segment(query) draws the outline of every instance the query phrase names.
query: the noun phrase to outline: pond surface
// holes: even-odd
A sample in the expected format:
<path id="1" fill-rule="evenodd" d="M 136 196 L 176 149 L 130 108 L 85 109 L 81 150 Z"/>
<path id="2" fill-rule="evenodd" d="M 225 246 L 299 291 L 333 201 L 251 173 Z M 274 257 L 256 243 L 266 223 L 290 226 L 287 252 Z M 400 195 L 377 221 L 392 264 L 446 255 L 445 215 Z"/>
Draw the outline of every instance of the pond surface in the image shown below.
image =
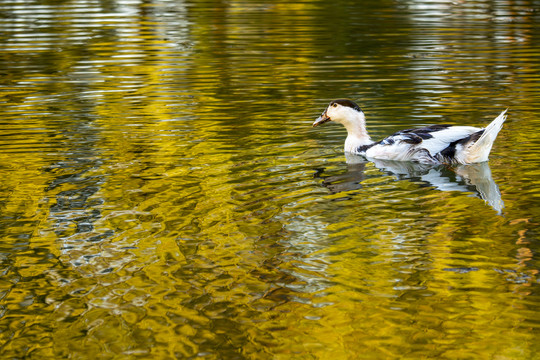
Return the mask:
<path id="1" fill-rule="evenodd" d="M 534 0 L 420 1 L 210 1 L 104 0 L 38 1 L 4 0 L 0 5 L 0 349 L 3 358 L 148 359 L 538 359 L 540 348 L 540 235 L 540 3 Z M 489 163 L 466 167 L 427 167 L 406 163 L 380 163 L 342 154 L 345 129 L 332 123 L 314 129 L 310 125 L 332 99 L 345 97 L 356 100 L 365 111 L 371 136 L 376 140 L 402 128 L 441 123 L 484 126 L 508 107 L 508 118 L 493 148 Z"/>

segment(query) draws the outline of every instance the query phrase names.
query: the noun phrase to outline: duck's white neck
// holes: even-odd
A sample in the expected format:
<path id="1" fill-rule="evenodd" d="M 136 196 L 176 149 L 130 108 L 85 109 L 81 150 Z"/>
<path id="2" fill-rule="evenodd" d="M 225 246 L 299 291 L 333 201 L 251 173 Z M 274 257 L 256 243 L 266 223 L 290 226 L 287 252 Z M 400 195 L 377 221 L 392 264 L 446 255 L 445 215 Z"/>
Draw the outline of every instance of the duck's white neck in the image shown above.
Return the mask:
<path id="1" fill-rule="evenodd" d="M 363 112 L 355 112 L 347 121 L 343 121 L 343 125 L 347 128 L 348 135 L 345 141 L 344 151 L 347 152 L 354 153 L 360 146 L 372 144 L 373 142 L 367 132 L 365 124 L 365 117 Z"/>

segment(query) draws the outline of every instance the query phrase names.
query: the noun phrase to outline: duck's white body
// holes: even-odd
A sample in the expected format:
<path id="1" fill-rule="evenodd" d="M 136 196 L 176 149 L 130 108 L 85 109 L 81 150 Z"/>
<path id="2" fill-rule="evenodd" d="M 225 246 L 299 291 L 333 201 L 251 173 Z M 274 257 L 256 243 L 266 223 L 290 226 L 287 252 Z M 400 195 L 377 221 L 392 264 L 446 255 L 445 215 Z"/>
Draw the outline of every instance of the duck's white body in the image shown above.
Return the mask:
<path id="1" fill-rule="evenodd" d="M 466 126 L 434 125 L 421 128 L 402 130 L 378 142 L 372 141 L 367 132 L 365 125 L 365 118 L 364 114 L 358 105 L 351 101 L 345 99 L 332 101 L 320 117 L 312 125 L 316 126 L 328 121 L 333 121 L 343 124 L 348 132 L 344 148 L 345 152 L 362 155 L 368 158 L 402 161 L 415 161 L 423 163 L 452 163 L 467 164 L 487 161 L 494 141 L 506 118 L 506 110 L 501 113 L 494 121 L 485 128 L 481 128 Z"/>

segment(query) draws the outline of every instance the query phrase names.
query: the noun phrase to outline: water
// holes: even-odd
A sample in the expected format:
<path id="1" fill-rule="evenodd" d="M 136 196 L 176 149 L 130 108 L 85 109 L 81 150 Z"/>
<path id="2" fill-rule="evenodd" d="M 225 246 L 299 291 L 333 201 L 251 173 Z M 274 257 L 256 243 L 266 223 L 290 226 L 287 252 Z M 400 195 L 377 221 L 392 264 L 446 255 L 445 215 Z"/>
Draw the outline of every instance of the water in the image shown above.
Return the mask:
<path id="1" fill-rule="evenodd" d="M 7 1 L 0 3 L 0 260 L 0 342 L 2 358 L 32 358 L 377 359 L 538 359 L 539 346 L 539 176 L 539 5 L 537 1 L 362 1 L 241 2 L 225 1 Z M 484 126 L 507 107 L 511 109 L 487 165 L 454 168 L 371 162 L 342 154 L 345 129 L 333 124 L 313 129 L 310 125 L 331 99 L 351 97 L 363 107 L 374 140 L 403 128 L 442 123 Z"/>

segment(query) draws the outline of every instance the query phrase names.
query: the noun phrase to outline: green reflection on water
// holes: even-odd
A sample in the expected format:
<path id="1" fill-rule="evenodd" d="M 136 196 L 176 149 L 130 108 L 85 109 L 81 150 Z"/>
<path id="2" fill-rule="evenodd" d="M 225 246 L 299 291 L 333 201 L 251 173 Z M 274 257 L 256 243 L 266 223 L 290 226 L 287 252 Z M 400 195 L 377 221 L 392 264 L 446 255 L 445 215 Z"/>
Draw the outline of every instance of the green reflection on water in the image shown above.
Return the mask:
<path id="1" fill-rule="evenodd" d="M 398 2 L 329 3 L 316 1 L 288 3 L 146 1 L 93 3 L 79 2 L 7 3 L 0 5 L 1 116 L 0 159 L 0 260 L 0 335 L 3 357 L 21 358 L 331 358 L 485 358 L 534 359 L 538 350 L 538 262 L 537 258 L 538 184 L 538 39 L 535 3 L 502 1 L 466 3 Z M 490 169 L 505 205 L 500 216 L 492 204 L 486 204 L 473 181 L 459 169 L 414 169 L 400 172 L 371 162 L 347 163 L 341 151 L 344 133 L 338 126 L 312 130 L 309 125 L 331 98 L 350 97 L 362 103 L 374 139 L 406 127 L 441 122 L 482 126 L 508 106 L 510 116 L 493 149 Z"/>

